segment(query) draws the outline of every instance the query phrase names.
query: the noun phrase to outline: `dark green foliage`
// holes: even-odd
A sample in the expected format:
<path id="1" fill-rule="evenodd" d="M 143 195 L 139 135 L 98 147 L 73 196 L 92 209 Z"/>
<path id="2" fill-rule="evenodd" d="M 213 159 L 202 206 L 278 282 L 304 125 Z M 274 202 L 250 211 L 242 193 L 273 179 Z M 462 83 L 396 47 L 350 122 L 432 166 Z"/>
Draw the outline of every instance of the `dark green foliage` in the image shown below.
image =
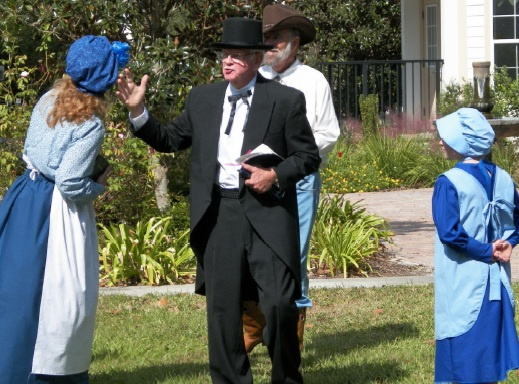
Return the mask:
<path id="1" fill-rule="evenodd" d="M 11 138 L 8 149 L 4 144 L 0 153 L 0 191 L 2 195 L 17 175 L 23 172 L 23 164 L 19 160 L 32 106 L 40 95 L 51 87 L 54 81 L 63 75 L 67 50 L 71 43 L 79 37 L 88 34 L 104 34 L 111 40 L 129 41 L 131 46 L 130 66 L 139 80 L 143 74 L 150 74 L 146 105 L 158 119 L 168 120 L 181 113 L 186 95 L 193 86 L 219 80 L 222 74 L 210 44 L 221 40 L 221 23 L 228 16 L 243 16 L 260 19 L 263 9 L 271 0 L 216 1 L 196 0 L 129 0 L 121 2 L 65 0 L 46 2 L 35 0 L 5 0 L 0 3 L 0 64 L 6 68 L 5 81 L 0 84 L 0 103 L 5 100 L 13 104 L 17 97 L 27 102 L 27 108 L 0 110 L 0 137 Z M 95 203 L 99 221 L 106 224 L 113 222 L 134 222 L 159 215 L 155 202 L 154 189 L 153 164 L 164 165 L 168 170 L 171 210 L 183 202 L 189 193 L 188 166 L 190 154 L 188 150 L 173 156 L 149 153 L 149 148 L 130 135 L 128 129 L 127 113 L 116 99 L 113 90 L 106 94 L 115 101 L 106 122 L 107 130 L 103 152 L 115 168 L 108 193 Z M 292 0 L 286 2 L 313 19 L 318 31 L 316 41 L 304 47 L 300 58 L 311 64 L 319 60 L 396 59 L 400 48 L 399 1 Z M 20 78 L 21 71 L 29 71 L 29 78 Z M 186 227 L 184 222 L 177 227 Z"/>
<path id="2" fill-rule="evenodd" d="M 494 106 L 492 110 L 492 115 L 494 118 L 511 117 L 519 117 L 519 80 L 515 80 L 511 78 L 506 67 L 502 67 L 500 70 L 495 69 L 493 76 L 494 87 L 493 88 L 491 94 Z"/>
<path id="3" fill-rule="evenodd" d="M 97 221 L 106 225 L 110 223 L 134 223 L 140 220 L 146 220 L 159 214 L 155 200 L 153 175 L 150 171 L 148 149 L 147 145 L 140 140 L 131 136 L 125 124 L 107 124 L 104 143 L 101 152 L 111 163 L 113 170 L 110 176 L 108 190 L 95 201 Z"/>
<path id="4" fill-rule="evenodd" d="M 452 81 L 443 88 L 439 96 L 437 106 L 437 113 L 438 117 L 441 117 L 451 113 L 463 107 L 470 107 L 473 97 L 473 85 L 469 82 L 465 82 L 461 84 Z"/>
<path id="5" fill-rule="evenodd" d="M 34 0 L 7 0 L 0 4 L 0 30 L 4 39 L 0 43 L 0 58 L 5 60 L 7 45 L 15 49 L 18 55 L 25 55 L 33 76 L 31 80 L 39 90 L 49 87 L 64 71 L 64 58 L 69 45 L 80 36 L 87 34 L 104 34 L 111 40 L 131 40 L 132 56 L 130 63 L 139 77 L 146 73 L 151 75 L 150 88 L 147 103 L 154 112 L 166 118 L 176 115 L 181 109 L 188 90 L 193 86 L 213 80 L 221 75 L 210 44 L 221 39 L 221 23 L 227 16 L 243 16 L 260 19 L 264 6 L 273 2 L 269 0 L 219 1 L 186 0 L 152 1 L 129 0 L 122 2 L 107 2 L 103 0 L 92 0 L 87 3 L 80 1 L 56 0 L 51 3 Z M 396 0 L 351 0 L 347 2 L 340 0 L 293 0 L 288 3 L 312 19 L 318 30 L 316 41 L 304 49 L 310 60 L 349 60 L 396 59 L 400 57 L 400 2 Z"/>
<path id="6" fill-rule="evenodd" d="M 361 119 L 363 128 L 363 136 L 375 135 L 379 133 L 380 121 L 378 113 L 379 109 L 379 96 L 375 94 L 371 94 L 366 96 L 360 95 L 359 99 Z"/>
<path id="7" fill-rule="evenodd" d="M 319 61 L 344 61 L 401 59 L 401 46 L 400 0 L 330 0 L 326 1 L 320 0 L 294 0 L 291 4 L 312 18 L 318 30 L 316 45 L 316 56 Z"/>
<path id="8" fill-rule="evenodd" d="M 24 107 L 8 107 L 4 105 L 0 105 L 0 200 L 17 176 L 23 173 L 25 168 L 25 164 L 21 159 L 23 149 L 24 135 L 30 114 L 30 108 Z"/>

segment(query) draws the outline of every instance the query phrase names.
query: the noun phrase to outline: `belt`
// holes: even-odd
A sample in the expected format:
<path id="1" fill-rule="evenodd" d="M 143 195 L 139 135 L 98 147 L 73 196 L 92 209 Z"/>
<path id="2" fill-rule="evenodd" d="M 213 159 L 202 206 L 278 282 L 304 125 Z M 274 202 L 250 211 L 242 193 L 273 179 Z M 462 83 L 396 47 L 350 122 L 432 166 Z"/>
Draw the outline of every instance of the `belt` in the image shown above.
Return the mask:
<path id="1" fill-rule="evenodd" d="M 234 199 L 238 199 L 239 195 L 239 189 L 229 189 L 219 188 L 219 193 L 220 197 L 225 198 Z"/>

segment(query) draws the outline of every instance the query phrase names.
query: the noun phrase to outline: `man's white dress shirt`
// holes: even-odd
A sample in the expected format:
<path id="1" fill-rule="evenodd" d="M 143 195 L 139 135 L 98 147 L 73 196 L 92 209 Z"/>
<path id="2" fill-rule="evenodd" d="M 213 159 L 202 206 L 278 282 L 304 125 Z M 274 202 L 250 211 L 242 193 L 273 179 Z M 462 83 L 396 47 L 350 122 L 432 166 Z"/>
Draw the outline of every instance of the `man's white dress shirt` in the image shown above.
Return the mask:
<path id="1" fill-rule="evenodd" d="M 327 155 L 334 147 L 340 133 L 339 126 L 333 104 L 330 87 L 327 80 L 321 72 L 313 68 L 303 64 L 297 58 L 294 63 L 282 73 L 278 73 L 269 66 L 262 66 L 259 71 L 262 76 L 268 79 L 273 79 L 279 76 L 280 83 L 297 89 L 303 92 L 306 100 L 307 118 L 311 127 L 321 158 L 321 168 L 325 167 L 327 163 Z"/>

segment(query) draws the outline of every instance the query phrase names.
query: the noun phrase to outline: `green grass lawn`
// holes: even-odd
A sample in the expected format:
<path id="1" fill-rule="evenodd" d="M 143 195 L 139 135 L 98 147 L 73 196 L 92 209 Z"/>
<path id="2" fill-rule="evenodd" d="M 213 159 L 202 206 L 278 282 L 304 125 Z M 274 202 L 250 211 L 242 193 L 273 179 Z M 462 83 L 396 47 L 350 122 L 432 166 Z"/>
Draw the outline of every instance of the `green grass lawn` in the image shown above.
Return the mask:
<path id="1" fill-rule="evenodd" d="M 315 307 L 308 312 L 305 334 L 305 346 L 302 357 L 305 383 L 331 384 L 396 383 L 433 383 L 434 352 L 433 285 L 374 288 L 320 289 L 310 291 Z M 169 296 L 146 296 L 142 297 L 100 296 L 93 362 L 90 371 L 92 384 L 210 383 L 207 360 L 205 302 L 199 295 L 180 294 Z M 257 346 L 250 356 L 255 383 L 270 383 L 270 363 L 265 346 Z M 519 383 L 519 375 L 512 371 L 506 383 Z M 514 284 L 515 295 L 519 298 L 519 284 Z"/>

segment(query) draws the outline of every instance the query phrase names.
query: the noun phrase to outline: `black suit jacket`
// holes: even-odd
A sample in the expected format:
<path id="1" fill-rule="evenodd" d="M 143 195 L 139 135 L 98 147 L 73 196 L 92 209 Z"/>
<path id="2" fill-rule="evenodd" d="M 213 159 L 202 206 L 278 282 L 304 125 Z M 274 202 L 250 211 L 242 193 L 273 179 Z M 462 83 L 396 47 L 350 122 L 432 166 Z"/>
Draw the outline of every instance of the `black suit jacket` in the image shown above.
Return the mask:
<path id="1" fill-rule="evenodd" d="M 295 279 L 300 283 L 299 229 L 295 183 L 306 175 L 317 171 L 320 163 L 319 153 L 306 116 L 306 107 L 303 93 L 297 90 L 266 79 L 258 75 L 253 97 L 244 133 L 244 139 L 241 155 L 264 143 L 285 159 L 275 169 L 280 187 L 286 193 L 281 200 L 276 200 L 268 193 L 258 194 L 245 187 L 241 178 L 239 199 L 245 214 L 255 229 L 264 240 L 292 271 Z M 203 258 L 206 244 L 215 219 L 208 211 L 214 195 L 215 176 L 218 168 L 217 154 L 224 99 L 228 81 L 195 87 L 189 92 L 183 113 L 171 123 L 162 124 L 151 116 L 145 125 L 134 133 L 155 149 L 162 152 L 173 152 L 192 147 L 190 171 L 190 207 L 191 245 L 198 261 L 196 292 L 204 295 Z"/>

